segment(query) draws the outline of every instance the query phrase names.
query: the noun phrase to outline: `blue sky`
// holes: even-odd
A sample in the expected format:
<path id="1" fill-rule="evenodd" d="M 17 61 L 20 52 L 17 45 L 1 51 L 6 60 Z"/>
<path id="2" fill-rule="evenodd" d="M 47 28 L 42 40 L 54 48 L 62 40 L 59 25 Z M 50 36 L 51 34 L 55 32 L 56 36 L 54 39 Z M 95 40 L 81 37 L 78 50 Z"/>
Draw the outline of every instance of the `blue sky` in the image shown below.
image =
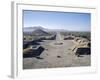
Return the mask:
<path id="1" fill-rule="evenodd" d="M 66 12 L 52 12 L 42 11 L 38 11 L 24 10 L 23 12 L 24 16 L 23 14 L 24 23 L 24 27 L 30 27 L 37 26 L 41 26 L 45 28 L 52 29 L 63 29 L 71 31 L 90 31 L 91 25 L 91 14 L 89 13 L 80 13 Z"/>

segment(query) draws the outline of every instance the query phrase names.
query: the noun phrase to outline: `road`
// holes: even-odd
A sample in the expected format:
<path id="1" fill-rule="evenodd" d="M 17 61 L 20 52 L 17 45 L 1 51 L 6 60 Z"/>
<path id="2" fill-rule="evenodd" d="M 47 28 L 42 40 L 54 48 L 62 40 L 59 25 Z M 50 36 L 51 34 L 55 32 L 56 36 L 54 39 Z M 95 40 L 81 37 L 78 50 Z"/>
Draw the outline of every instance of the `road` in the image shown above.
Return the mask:
<path id="1" fill-rule="evenodd" d="M 28 58 L 24 58 L 23 61 L 24 59 L 23 64 L 23 68 L 25 69 L 29 69 L 44 68 L 49 68 L 64 67 L 70 67 L 85 66 L 89 66 L 91 62 L 90 61 L 90 56 L 88 55 L 89 56 L 79 57 L 75 56 L 75 54 L 73 54 L 70 50 L 70 49 L 74 44 L 72 40 L 63 40 L 59 32 L 57 32 L 56 39 L 57 40 L 46 40 L 43 42 L 41 42 L 41 44 L 45 49 L 40 56 L 40 59 L 34 58 L 36 57 Z M 57 45 L 54 43 L 60 43 L 63 42 L 63 44 L 59 44 Z"/>
<path id="2" fill-rule="evenodd" d="M 57 32 L 56 37 L 56 41 L 59 41 L 59 43 L 62 39 L 60 33 L 61 32 Z"/>

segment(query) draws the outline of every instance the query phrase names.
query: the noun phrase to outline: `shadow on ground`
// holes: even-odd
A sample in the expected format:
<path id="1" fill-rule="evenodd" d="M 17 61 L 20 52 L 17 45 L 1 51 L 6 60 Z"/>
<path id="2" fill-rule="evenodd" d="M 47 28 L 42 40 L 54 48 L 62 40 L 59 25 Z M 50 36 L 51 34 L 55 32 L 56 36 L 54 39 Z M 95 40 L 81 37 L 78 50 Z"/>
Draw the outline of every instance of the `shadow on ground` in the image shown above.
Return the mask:
<path id="1" fill-rule="evenodd" d="M 25 54 L 23 54 L 23 58 L 27 58 L 36 57 L 38 59 L 43 59 L 39 57 L 42 53 L 44 50 L 44 49 L 41 45 L 37 50 L 33 50 L 29 52 L 28 52 Z"/>
<path id="2" fill-rule="evenodd" d="M 78 48 L 75 54 L 76 55 L 79 57 L 83 57 L 83 55 L 90 55 L 91 53 L 91 49 L 89 48 Z"/>

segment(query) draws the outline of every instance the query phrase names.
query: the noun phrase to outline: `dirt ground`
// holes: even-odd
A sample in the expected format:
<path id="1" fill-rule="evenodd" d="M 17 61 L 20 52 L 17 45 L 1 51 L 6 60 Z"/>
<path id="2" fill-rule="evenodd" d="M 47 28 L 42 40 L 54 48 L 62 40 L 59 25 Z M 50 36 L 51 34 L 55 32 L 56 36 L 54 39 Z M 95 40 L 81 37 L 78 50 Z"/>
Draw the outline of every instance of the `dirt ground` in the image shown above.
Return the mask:
<path id="1" fill-rule="evenodd" d="M 57 35 L 56 40 L 44 40 L 43 42 L 39 42 L 41 43 L 41 47 L 42 46 L 46 49 L 41 53 L 40 58 L 33 57 L 29 58 L 23 58 L 23 68 L 25 69 L 29 69 L 44 68 L 49 68 L 64 67 L 75 67 L 86 66 L 90 66 L 91 64 L 91 57 L 90 55 L 86 55 L 79 57 L 75 56 L 75 54 L 69 49 L 74 45 L 75 45 L 72 40 L 63 40 L 60 34 L 58 32 Z"/>

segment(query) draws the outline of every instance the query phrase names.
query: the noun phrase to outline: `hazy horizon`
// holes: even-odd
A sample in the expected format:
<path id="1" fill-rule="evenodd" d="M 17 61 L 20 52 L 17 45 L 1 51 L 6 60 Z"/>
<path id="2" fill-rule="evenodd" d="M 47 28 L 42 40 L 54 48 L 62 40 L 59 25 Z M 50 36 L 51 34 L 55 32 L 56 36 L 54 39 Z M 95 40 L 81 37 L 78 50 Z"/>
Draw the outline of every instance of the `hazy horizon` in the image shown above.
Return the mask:
<path id="1" fill-rule="evenodd" d="M 65 12 L 56 12 L 42 11 L 38 11 L 24 10 L 23 12 L 24 16 L 23 14 L 24 27 L 32 27 L 36 26 L 34 27 L 40 26 L 47 29 L 62 29 L 70 31 L 91 31 L 91 14 L 89 13 L 81 13 Z"/>

